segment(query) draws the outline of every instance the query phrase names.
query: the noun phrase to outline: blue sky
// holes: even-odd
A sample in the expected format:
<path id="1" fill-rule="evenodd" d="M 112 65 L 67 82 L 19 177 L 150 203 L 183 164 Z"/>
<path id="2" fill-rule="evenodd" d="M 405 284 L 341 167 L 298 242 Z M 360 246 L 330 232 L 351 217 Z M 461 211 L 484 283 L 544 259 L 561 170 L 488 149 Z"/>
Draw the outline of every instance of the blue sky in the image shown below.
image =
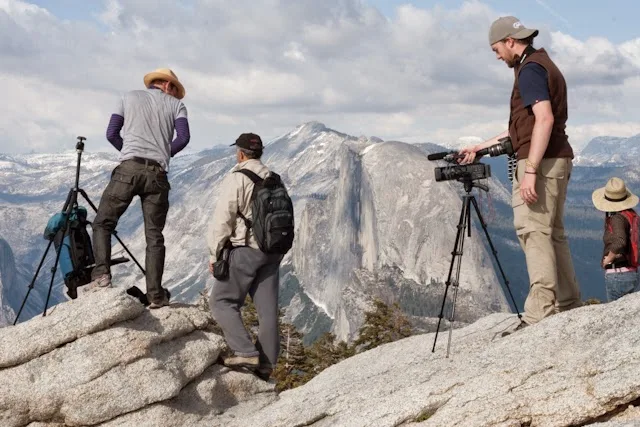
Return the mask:
<path id="1" fill-rule="evenodd" d="M 568 32 L 577 38 L 584 39 L 595 36 L 605 37 L 614 42 L 622 42 L 637 37 L 640 33 L 637 20 L 640 15 L 640 2 L 636 0 L 610 0 L 606 1 L 564 0 L 498 0 L 488 0 L 483 2 L 499 12 L 516 16 L 526 25 L 534 26 L 544 22 L 551 29 Z M 436 1 L 428 0 L 417 0 L 409 2 L 393 0 L 369 0 L 368 2 L 388 16 L 392 16 L 396 7 L 401 4 L 410 3 L 422 8 L 430 8 L 438 5 L 449 8 L 461 5 L 465 1 L 459 0 Z"/>
<path id="2" fill-rule="evenodd" d="M 533 26 L 537 23 L 544 23 L 551 29 L 568 32 L 580 39 L 597 36 L 607 38 L 613 42 L 619 43 L 639 36 L 638 18 L 640 14 L 640 2 L 636 0 L 619 0 L 597 1 L 573 0 L 489 0 L 482 2 L 503 13 L 515 15 L 527 25 Z M 94 0 L 35 0 L 30 3 L 40 5 L 62 19 L 94 21 L 102 6 L 102 2 Z M 395 0 L 364 0 L 391 18 L 397 6 L 409 3 L 421 8 L 431 8 L 437 6 L 449 8 L 460 6 L 465 0 L 433 1 L 429 0 L 399 1 Z"/>
<path id="3" fill-rule="evenodd" d="M 527 26 L 541 29 L 534 46 L 546 48 L 565 76 L 569 90 L 569 119 L 567 126 L 571 141 L 578 150 L 596 136 L 629 136 L 640 134 L 637 100 L 640 96 L 640 35 L 636 20 L 640 13 L 639 1 L 611 0 L 604 2 L 565 0 L 454 0 L 448 1 L 416 0 L 411 3 L 393 0 L 280 0 L 186 1 L 158 0 L 151 9 L 148 0 L 0 0 L 0 75 L 11 103 L 0 104 L 0 152 L 49 152 L 65 149 L 77 134 L 89 137 L 93 147 L 111 150 L 103 135 L 112 109 L 124 91 L 141 88 L 143 75 L 157 68 L 171 67 L 185 84 L 192 138 L 189 148 L 202 149 L 219 144 L 228 144 L 246 130 L 261 134 L 266 141 L 279 136 L 308 121 L 317 121 L 344 133 L 413 142 L 432 142 L 453 145 L 466 141 L 489 138 L 505 130 L 508 117 L 508 101 L 514 73 L 494 57 L 486 41 L 490 23 L 499 16 L 512 13 Z"/>

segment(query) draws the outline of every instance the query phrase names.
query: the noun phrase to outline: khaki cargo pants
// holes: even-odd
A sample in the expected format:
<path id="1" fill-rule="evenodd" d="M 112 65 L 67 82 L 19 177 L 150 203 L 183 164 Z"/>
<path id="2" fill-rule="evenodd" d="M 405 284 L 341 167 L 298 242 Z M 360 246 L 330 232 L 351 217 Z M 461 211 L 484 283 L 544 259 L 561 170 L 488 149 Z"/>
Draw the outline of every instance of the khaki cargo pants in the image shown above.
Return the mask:
<path id="1" fill-rule="evenodd" d="M 569 179 L 572 168 L 572 160 L 568 158 L 551 158 L 542 160 L 538 169 L 535 189 L 539 199 L 533 205 L 527 205 L 520 196 L 520 183 L 525 175 L 525 160 L 518 161 L 516 176 L 513 183 L 512 204 L 514 211 L 514 225 L 521 246 L 525 254 L 530 286 L 528 295 L 525 302 L 523 320 L 529 324 L 533 324 L 555 313 L 575 308 L 581 305 L 581 297 L 563 224 L 564 207 Z"/>

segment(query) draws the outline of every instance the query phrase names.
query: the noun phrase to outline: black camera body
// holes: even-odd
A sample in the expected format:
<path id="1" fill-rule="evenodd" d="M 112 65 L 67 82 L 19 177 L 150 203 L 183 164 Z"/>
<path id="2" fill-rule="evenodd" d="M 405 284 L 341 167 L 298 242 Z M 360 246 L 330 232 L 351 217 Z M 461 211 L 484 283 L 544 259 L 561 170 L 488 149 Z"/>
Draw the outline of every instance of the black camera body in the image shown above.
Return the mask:
<path id="1" fill-rule="evenodd" d="M 427 156 L 429 160 L 444 160 L 453 164 L 450 166 L 438 167 L 434 169 L 436 181 L 456 180 L 469 182 L 488 178 L 492 175 L 490 165 L 484 164 L 479 162 L 466 165 L 459 165 L 457 161 L 465 156 L 453 151 L 450 152 L 435 153 Z M 476 152 L 476 159 L 486 155 L 493 157 L 505 154 L 510 156 L 513 155 L 513 149 L 510 137 L 500 138 L 499 143 Z"/>
<path id="2" fill-rule="evenodd" d="M 434 168 L 435 175 L 435 179 L 437 182 L 449 180 L 460 180 L 473 181 L 487 178 L 491 176 L 491 170 L 490 165 L 482 163 L 472 163 L 474 164 L 462 165 L 454 165 Z"/>

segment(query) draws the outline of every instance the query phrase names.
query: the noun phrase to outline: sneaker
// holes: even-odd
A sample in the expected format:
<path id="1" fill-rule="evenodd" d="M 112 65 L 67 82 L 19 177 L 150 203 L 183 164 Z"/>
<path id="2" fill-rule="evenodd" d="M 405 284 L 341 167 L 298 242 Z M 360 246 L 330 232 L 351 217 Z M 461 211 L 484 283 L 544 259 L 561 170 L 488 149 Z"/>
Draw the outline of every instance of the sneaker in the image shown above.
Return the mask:
<path id="1" fill-rule="evenodd" d="M 517 325 L 517 327 L 510 331 L 506 331 L 502 332 L 501 336 L 504 337 L 514 333 L 525 328 L 525 327 L 529 326 L 527 323 L 521 320 L 520 324 Z"/>
<path id="2" fill-rule="evenodd" d="M 223 358 L 223 365 L 232 368 L 247 368 L 252 370 L 256 370 L 260 366 L 259 361 L 259 357 L 257 356 L 246 357 L 244 356 L 231 355 Z"/>
<path id="3" fill-rule="evenodd" d="M 89 292 L 101 289 L 110 288 L 112 287 L 111 278 L 110 274 L 104 274 L 93 280 L 93 281 L 86 285 L 84 291 Z"/>
<path id="4" fill-rule="evenodd" d="M 156 309 L 160 308 L 164 306 L 169 306 L 170 304 L 169 299 L 165 297 L 161 301 L 157 302 L 151 302 L 148 307 L 150 309 Z"/>

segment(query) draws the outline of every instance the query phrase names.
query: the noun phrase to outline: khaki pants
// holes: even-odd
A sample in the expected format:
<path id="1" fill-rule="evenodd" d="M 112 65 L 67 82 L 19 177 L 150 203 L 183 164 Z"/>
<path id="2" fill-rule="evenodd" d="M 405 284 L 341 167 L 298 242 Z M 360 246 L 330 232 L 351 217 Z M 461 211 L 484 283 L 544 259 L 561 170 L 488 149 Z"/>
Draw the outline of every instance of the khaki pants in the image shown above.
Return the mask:
<path id="1" fill-rule="evenodd" d="M 581 306 L 580 293 L 566 236 L 564 231 L 563 216 L 568 184 L 573 162 L 570 158 L 551 158 L 542 160 L 538 169 L 535 189 L 538 196 L 537 202 L 529 206 L 520 197 L 520 183 L 525 175 L 525 160 L 518 161 L 516 176 L 513 183 L 512 204 L 514 211 L 514 224 L 519 241 L 525 254 L 530 283 L 529 293 L 525 302 L 523 320 L 530 325 L 558 312 Z"/>

